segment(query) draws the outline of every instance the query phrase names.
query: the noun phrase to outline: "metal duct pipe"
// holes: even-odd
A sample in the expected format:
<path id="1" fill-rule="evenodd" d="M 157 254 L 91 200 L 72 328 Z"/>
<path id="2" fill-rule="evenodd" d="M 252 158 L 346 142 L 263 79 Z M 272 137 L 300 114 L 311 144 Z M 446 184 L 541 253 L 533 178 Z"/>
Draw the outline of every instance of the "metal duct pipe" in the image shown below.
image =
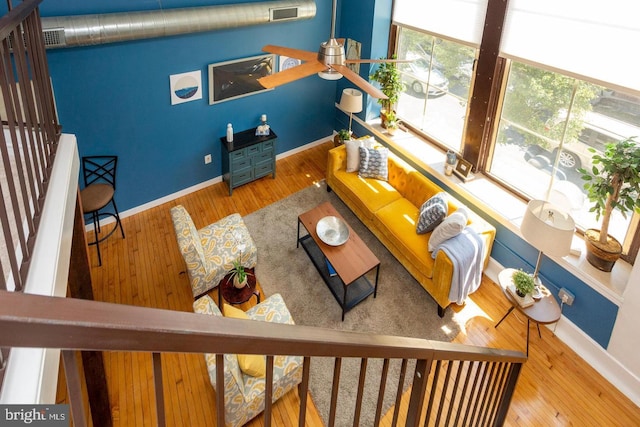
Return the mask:
<path id="1" fill-rule="evenodd" d="M 92 45 L 193 33 L 255 25 L 291 20 L 302 20 L 314 18 L 316 11 L 315 0 L 281 0 L 263 2 L 148 11 L 86 15 L 54 17 L 43 17 L 42 22 L 46 48 L 53 48 Z"/>

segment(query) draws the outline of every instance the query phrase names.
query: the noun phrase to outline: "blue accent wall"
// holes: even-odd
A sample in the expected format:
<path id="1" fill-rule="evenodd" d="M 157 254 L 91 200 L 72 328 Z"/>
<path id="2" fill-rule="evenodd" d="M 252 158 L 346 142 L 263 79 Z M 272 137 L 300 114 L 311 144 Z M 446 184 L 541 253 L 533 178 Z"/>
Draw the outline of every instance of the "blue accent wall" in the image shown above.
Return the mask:
<path id="1" fill-rule="evenodd" d="M 47 51 L 60 122 L 64 132 L 77 135 L 80 155 L 115 154 L 120 156 L 116 200 L 121 211 L 130 209 L 221 175 L 220 137 L 224 135 L 229 121 L 237 132 L 258 125 L 261 114 L 267 114 L 269 123 L 278 135 L 277 153 L 282 153 L 331 134 L 335 119 L 336 83 L 313 76 L 261 93 L 209 106 L 207 68 L 209 64 L 259 55 L 264 44 L 280 45 L 316 52 L 321 42 L 327 39 L 330 28 L 331 2 L 317 1 L 317 13 L 313 19 L 185 35 L 83 47 L 66 48 Z M 48 0 L 41 5 L 42 17 L 158 9 L 159 2 L 144 0 L 122 0 L 106 2 L 95 0 Z M 201 70 L 203 87 L 203 99 L 172 106 L 170 100 L 169 75 Z M 164 0 L 162 4 L 163 9 L 238 3 L 243 1 Z M 204 165 L 204 155 L 213 154 L 213 163 Z"/>

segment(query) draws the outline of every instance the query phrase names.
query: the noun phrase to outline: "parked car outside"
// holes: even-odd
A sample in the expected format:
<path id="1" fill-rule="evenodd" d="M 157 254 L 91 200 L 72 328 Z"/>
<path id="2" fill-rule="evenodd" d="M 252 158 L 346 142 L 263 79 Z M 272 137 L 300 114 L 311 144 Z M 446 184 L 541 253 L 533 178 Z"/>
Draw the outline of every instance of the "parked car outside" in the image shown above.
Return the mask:
<path id="1" fill-rule="evenodd" d="M 566 170 L 574 170 L 583 167 L 591 170 L 593 153 L 588 148 L 594 148 L 597 153 L 603 153 L 606 144 L 614 143 L 635 135 L 640 135 L 640 128 L 624 122 L 601 114 L 591 112 L 586 115 L 583 125 L 584 126 L 577 139 L 566 141 L 561 150 L 559 156 L 559 165 Z M 559 148 L 557 142 L 551 140 L 549 149 L 555 158 Z"/>
<path id="2" fill-rule="evenodd" d="M 448 90 L 449 82 L 439 69 L 432 67 L 429 73 L 429 63 L 423 58 L 418 58 L 411 62 L 398 64 L 398 68 L 401 73 L 403 83 L 416 94 L 425 94 L 433 97 L 445 94 Z"/>

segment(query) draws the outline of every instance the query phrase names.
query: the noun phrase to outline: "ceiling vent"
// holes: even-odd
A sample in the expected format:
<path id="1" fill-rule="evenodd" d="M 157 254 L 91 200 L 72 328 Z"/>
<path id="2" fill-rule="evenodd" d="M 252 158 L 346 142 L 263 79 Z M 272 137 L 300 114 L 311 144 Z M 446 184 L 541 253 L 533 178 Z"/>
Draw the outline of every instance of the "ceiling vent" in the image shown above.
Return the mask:
<path id="1" fill-rule="evenodd" d="M 271 21 L 293 20 L 298 18 L 298 10 L 297 6 L 292 8 L 270 9 L 270 17 Z"/>
<path id="2" fill-rule="evenodd" d="M 314 0 L 278 0 L 262 2 L 173 9 L 120 13 L 51 17 L 42 17 L 42 23 L 46 48 L 54 48 L 93 45 L 194 33 L 274 23 L 284 21 L 313 19 L 316 13 L 316 4 Z"/>
<path id="3" fill-rule="evenodd" d="M 49 29 L 43 29 L 43 33 L 45 48 L 63 47 L 66 45 L 65 40 L 64 29 L 60 28 L 51 28 Z"/>

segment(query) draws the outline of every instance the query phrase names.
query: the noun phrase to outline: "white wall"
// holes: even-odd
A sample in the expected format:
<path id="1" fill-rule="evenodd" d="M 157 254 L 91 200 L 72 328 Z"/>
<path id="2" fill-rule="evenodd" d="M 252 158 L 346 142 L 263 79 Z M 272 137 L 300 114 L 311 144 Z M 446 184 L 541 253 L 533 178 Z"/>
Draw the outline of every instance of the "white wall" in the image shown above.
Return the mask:
<path id="1" fill-rule="evenodd" d="M 612 355 L 629 370 L 636 376 L 640 378 L 640 357 L 637 356 L 640 351 L 640 335 L 638 332 L 638 325 L 640 325 L 640 256 L 639 254 L 631 272 L 627 286 L 623 295 L 624 302 L 620 307 L 607 351 Z"/>

